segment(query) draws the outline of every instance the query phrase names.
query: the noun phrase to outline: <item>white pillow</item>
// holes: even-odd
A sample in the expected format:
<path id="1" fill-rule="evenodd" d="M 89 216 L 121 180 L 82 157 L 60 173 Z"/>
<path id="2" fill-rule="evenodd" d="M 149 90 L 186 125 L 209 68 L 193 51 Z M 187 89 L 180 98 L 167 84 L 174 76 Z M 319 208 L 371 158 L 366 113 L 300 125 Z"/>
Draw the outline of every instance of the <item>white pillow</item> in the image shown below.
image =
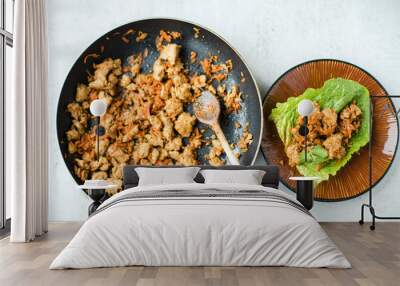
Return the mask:
<path id="1" fill-rule="evenodd" d="M 257 185 L 261 185 L 264 176 L 266 172 L 261 170 L 219 170 L 212 169 L 208 170 L 203 170 L 199 173 L 203 176 L 205 180 L 205 184 L 218 183 L 231 183 L 238 184 Z"/>
<path id="2" fill-rule="evenodd" d="M 194 179 L 201 168 L 197 167 L 193 167 L 173 168 L 156 168 L 136 167 L 135 170 L 139 177 L 138 185 L 140 186 L 157 185 L 174 184 L 195 183 Z"/>

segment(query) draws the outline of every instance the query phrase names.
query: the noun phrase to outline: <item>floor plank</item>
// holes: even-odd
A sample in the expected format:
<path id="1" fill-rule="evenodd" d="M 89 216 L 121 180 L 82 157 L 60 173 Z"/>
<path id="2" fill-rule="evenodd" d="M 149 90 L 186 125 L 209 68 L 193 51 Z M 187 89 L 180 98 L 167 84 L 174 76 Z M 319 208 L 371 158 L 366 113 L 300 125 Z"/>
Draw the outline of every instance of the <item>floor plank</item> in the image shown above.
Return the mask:
<path id="1" fill-rule="evenodd" d="M 48 270 L 48 266 L 55 257 L 66 245 L 80 227 L 80 223 L 50 223 L 49 233 L 29 244 L 10 244 L 7 238 L 0 240 L 0 285 L 4 286 L 67 285 L 65 286 L 80 285 L 88 286 L 97 285 L 176 286 L 184 285 L 203 286 L 214 286 L 218 285 L 237 286 L 295 285 L 314 286 L 324 285 L 369 286 L 384 286 L 399 285 L 398 273 L 400 273 L 400 222 L 380 222 L 374 232 L 369 230 L 368 225 L 360 226 L 355 223 L 321 223 L 322 226 L 332 239 L 345 254 L 352 264 L 353 269 L 313 269 L 277 267 L 128 267 L 76 270 L 64 270 L 52 271 Z"/>

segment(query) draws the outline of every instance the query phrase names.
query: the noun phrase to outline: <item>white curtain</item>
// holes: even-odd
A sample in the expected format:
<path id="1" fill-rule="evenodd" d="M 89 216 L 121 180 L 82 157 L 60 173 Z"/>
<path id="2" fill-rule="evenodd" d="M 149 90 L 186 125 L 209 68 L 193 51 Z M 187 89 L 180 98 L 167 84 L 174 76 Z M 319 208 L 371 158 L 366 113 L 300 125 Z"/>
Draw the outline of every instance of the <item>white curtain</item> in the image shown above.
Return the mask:
<path id="1" fill-rule="evenodd" d="M 45 0 L 16 0 L 15 5 L 13 61 L 14 59 L 13 82 L 13 91 L 8 103 L 9 109 L 6 116 L 7 128 L 6 133 L 9 137 L 6 143 L 7 155 L 6 159 L 8 170 L 6 179 L 11 190 L 11 231 L 10 242 L 28 242 L 48 231 L 48 204 L 47 121 L 47 74 L 48 64 L 46 12 Z"/>

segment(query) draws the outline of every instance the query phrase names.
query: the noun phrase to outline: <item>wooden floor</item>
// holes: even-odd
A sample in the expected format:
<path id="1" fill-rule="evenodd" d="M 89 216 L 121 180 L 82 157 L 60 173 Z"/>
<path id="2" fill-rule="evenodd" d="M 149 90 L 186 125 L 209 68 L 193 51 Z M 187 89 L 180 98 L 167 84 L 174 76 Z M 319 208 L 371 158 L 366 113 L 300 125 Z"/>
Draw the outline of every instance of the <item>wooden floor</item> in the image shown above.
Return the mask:
<path id="1" fill-rule="evenodd" d="M 54 258 L 62 249 L 77 231 L 80 225 L 76 223 L 52 223 L 48 235 L 28 244 L 10 244 L 7 238 L 0 241 L 0 286 L 35 285 L 66 285 L 70 286 L 81 285 L 138 285 L 142 286 L 163 285 L 171 286 L 188 285 L 225 285 L 229 286 L 240 285 L 250 286 L 273 285 L 365 285 L 400 285 L 400 223 L 379 223 L 375 232 L 370 231 L 367 225 L 361 226 L 356 223 L 330 223 L 322 224 L 324 228 L 351 262 L 354 268 L 348 270 L 332 269 L 310 269 L 279 267 L 134 267 L 91 269 L 85 270 L 48 270 L 48 266 Z"/>

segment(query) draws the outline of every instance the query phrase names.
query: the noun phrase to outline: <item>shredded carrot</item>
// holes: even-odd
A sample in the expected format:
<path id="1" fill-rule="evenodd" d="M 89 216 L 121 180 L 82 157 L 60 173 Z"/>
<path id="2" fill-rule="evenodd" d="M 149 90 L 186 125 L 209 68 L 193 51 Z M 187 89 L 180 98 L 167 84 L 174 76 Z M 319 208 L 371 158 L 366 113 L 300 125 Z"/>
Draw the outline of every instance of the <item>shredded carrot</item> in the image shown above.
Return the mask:
<path id="1" fill-rule="evenodd" d="M 125 42 L 127 44 L 131 43 L 130 42 L 130 40 L 124 36 L 121 37 L 121 38 L 123 42 Z"/>
<path id="2" fill-rule="evenodd" d="M 227 75 L 223 73 L 218 73 L 220 74 L 216 74 L 211 77 L 217 80 L 217 81 L 221 81 L 225 79 L 227 76 Z"/>
<path id="3" fill-rule="evenodd" d="M 197 53 L 193 51 L 191 51 L 190 57 L 191 63 L 194 63 L 196 61 Z"/>
<path id="4" fill-rule="evenodd" d="M 166 32 L 163 30 L 161 30 L 160 33 L 160 37 L 161 41 L 171 42 L 172 38 L 172 36 L 171 36 Z"/>
<path id="5" fill-rule="evenodd" d="M 144 40 L 147 36 L 148 34 L 144 32 L 140 31 L 138 31 L 138 36 L 136 38 L 136 42 L 140 42 Z"/>
<path id="6" fill-rule="evenodd" d="M 224 69 L 225 68 L 221 65 L 211 65 L 211 71 L 212 73 L 216 73 Z"/>
<path id="7" fill-rule="evenodd" d="M 209 60 L 209 59 L 206 58 L 201 61 L 200 62 L 201 65 L 205 74 L 208 75 L 212 74 L 211 73 L 211 64 Z"/>
<path id="8" fill-rule="evenodd" d="M 135 32 L 133 29 L 130 29 L 128 30 L 122 35 L 127 36 Z"/>
<path id="9" fill-rule="evenodd" d="M 196 27 L 193 27 L 194 33 L 194 38 L 197 38 L 195 39 L 199 38 L 200 33 L 200 29 Z"/>
<path id="10" fill-rule="evenodd" d="M 86 55 L 84 58 L 84 64 L 86 64 L 89 58 L 98 58 L 99 56 L 99 55 L 95 53 L 93 53 Z"/>

